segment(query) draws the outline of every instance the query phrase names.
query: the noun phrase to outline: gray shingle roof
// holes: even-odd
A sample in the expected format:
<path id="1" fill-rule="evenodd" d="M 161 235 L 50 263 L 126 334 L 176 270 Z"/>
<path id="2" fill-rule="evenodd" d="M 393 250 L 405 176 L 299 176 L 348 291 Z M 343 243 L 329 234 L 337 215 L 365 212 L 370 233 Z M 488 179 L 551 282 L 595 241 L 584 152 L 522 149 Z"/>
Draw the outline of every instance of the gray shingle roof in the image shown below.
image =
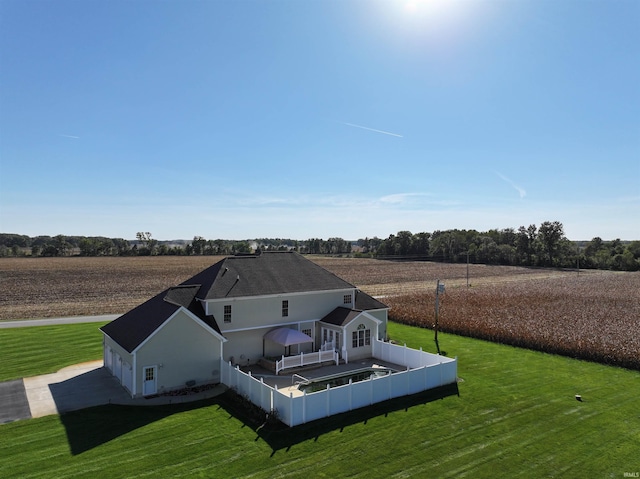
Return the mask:
<path id="1" fill-rule="evenodd" d="M 217 267 L 216 276 L 211 280 L 212 271 L 206 270 L 183 283 L 188 284 L 199 282 L 204 285 L 198 296 L 201 299 L 217 299 L 313 291 L 323 291 L 355 288 L 356 287 L 295 252 L 268 252 L 258 255 L 236 256 L 226 258 L 211 268 Z M 205 274 L 209 275 L 207 281 L 201 276 Z"/>
<path id="2" fill-rule="evenodd" d="M 343 326 L 347 324 L 357 316 L 363 312 L 342 307 L 338 307 L 321 319 L 322 322 L 338 326 Z"/>
<path id="3" fill-rule="evenodd" d="M 163 300 L 169 290 L 166 290 L 133 309 L 111 322 L 100 328 L 105 333 L 127 351 L 131 352 L 147 338 L 152 333 L 162 325 L 170 316 L 176 312 L 179 306 Z"/>
<path id="4" fill-rule="evenodd" d="M 367 294 L 359 290 L 356 293 L 355 309 L 365 311 L 365 310 L 388 309 L 388 306 L 378 300 Z"/>

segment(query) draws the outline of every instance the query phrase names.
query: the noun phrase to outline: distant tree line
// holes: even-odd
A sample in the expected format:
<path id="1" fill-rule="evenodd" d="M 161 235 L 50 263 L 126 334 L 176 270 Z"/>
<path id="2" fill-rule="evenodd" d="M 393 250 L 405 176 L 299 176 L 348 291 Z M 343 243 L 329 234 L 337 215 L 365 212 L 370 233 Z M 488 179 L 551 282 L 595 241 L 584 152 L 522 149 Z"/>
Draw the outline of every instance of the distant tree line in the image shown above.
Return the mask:
<path id="1" fill-rule="evenodd" d="M 24 235 L 0 233 L 0 257 L 17 256 L 49 257 L 76 256 L 129 256 L 184 255 L 226 255 L 250 253 L 258 249 L 262 251 L 295 251 L 306 254 L 351 254 L 352 243 L 341 238 L 330 238 L 326 240 L 316 238 L 303 241 L 275 238 L 264 238 L 252 240 L 227 240 L 221 239 L 209 240 L 197 235 L 191 241 L 182 240 L 172 241 L 161 241 L 154 239 L 150 232 L 138 232 L 135 240 L 130 241 L 120 238 L 69 236 L 64 235 L 31 237 Z"/>
<path id="2" fill-rule="evenodd" d="M 401 231 L 382 240 L 377 238 L 359 240 L 358 245 L 362 248 L 362 252 L 379 258 L 416 259 L 459 263 L 468 261 L 474 263 L 521 266 L 545 266 L 569 268 L 586 268 L 607 269 L 623 271 L 640 271 L 640 241 L 623 242 L 619 239 L 604 241 L 597 236 L 590 241 L 577 242 L 571 241 L 565 237 L 562 224 L 557 221 L 551 222 L 547 221 L 539 225 L 521 226 L 516 230 L 509 228 L 500 230 L 494 229 L 484 232 L 473 230 L 451 230 L 412 234 L 410 231 Z"/>
<path id="3" fill-rule="evenodd" d="M 248 253 L 255 251 L 295 251 L 306 254 L 354 255 L 385 259 L 425 260 L 457 263 L 464 262 L 520 266 L 546 266 L 570 268 L 578 267 L 630 271 L 640 271 L 640 241 L 623 242 L 619 239 L 604 241 L 597 236 L 590 241 L 575 242 L 566 239 L 562 223 L 546 221 L 539 226 L 533 225 L 480 232 L 473 230 L 451 230 L 416 233 L 401 231 L 386 238 L 365 238 L 352 242 L 340 238 L 297 240 L 277 238 L 264 238 L 249 240 L 206 239 L 196 235 L 193 240 L 161 241 L 154 239 L 150 232 L 137 232 L 135 241 L 119 238 L 68 236 L 63 235 L 30 237 L 24 235 L 0 233 L 0 257 L 15 256 L 138 256 L 161 255 L 226 255 Z"/>

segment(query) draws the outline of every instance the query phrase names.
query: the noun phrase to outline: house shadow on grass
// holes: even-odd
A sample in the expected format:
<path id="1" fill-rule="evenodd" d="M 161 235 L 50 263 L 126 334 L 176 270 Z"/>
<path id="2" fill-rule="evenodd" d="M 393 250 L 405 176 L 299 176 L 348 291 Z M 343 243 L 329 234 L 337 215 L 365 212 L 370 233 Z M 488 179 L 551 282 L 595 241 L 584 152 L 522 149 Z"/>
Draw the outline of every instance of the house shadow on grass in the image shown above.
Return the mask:
<path id="1" fill-rule="evenodd" d="M 243 422 L 243 427 L 249 427 L 257 433 L 256 441 L 262 439 L 272 448 L 272 456 L 278 451 L 284 449 L 288 451 L 292 446 L 311 439 L 317 441 L 321 435 L 338 430 L 342 431 L 346 427 L 359 423 L 366 424 L 368 420 L 402 410 L 408 411 L 411 407 L 422 405 L 451 396 L 460 395 L 457 382 L 452 384 L 432 389 L 408 396 L 404 396 L 314 421 L 291 428 L 280 422 L 266 422 L 256 420 L 256 416 L 241 405 L 241 400 L 232 390 L 219 397 L 219 404 L 231 415 Z"/>
<path id="2" fill-rule="evenodd" d="M 60 419 L 65 429 L 69 445 L 72 455 L 78 455 L 129 433 L 135 430 L 175 414 L 217 404 L 217 397 L 193 402 L 167 405 L 145 406 L 103 405 L 61 414 Z"/>
<path id="3" fill-rule="evenodd" d="M 132 402 L 131 398 L 118 382 L 105 368 L 101 367 L 71 377 L 60 382 L 48 384 L 48 388 L 54 401 L 62 423 L 65 429 L 71 453 L 77 455 L 94 448 L 144 426 L 174 414 L 215 404 L 215 398 L 189 402 L 177 401 L 172 404 L 156 405 L 145 405 L 145 399 L 140 399 Z"/>
<path id="4" fill-rule="evenodd" d="M 215 406 L 229 414 L 229 418 L 234 418 L 256 433 L 255 441 L 262 439 L 270 446 L 273 455 L 283 449 L 287 451 L 293 446 L 311 439 L 316 440 L 322 435 L 360 423 L 366 424 L 370 419 L 425 404 L 459 394 L 457 382 L 449 385 L 432 389 L 416 394 L 393 399 L 291 428 L 278 421 L 265 421 L 265 413 L 248 404 L 246 400 L 230 389 L 219 396 L 199 401 L 150 406 L 108 405 L 96 406 L 61 414 L 60 419 L 65 429 L 69 445 L 72 455 L 78 455 L 140 428 L 173 415 L 205 407 Z"/>

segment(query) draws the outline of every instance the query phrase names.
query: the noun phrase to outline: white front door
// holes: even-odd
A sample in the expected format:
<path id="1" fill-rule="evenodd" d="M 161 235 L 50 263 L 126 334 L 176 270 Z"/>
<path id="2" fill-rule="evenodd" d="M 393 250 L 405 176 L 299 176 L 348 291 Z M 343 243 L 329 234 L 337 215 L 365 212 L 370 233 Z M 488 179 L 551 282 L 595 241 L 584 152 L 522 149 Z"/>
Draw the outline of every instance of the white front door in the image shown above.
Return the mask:
<path id="1" fill-rule="evenodd" d="M 156 394 L 157 390 L 157 366 L 152 366 L 150 367 L 145 367 L 143 370 L 143 395 L 147 396 L 148 395 Z"/>

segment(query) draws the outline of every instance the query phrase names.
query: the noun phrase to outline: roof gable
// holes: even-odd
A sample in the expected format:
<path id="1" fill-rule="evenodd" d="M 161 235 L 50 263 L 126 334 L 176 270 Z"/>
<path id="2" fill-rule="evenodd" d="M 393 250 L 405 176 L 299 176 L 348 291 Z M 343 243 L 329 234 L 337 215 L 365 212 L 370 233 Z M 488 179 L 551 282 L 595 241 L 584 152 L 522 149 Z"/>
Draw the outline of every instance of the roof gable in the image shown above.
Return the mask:
<path id="1" fill-rule="evenodd" d="M 179 309 L 179 305 L 173 304 L 164 300 L 168 290 L 166 290 L 100 328 L 106 334 L 128 352 L 132 351 Z"/>
<path id="2" fill-rule="evenodd" d="M 338 326 L 344 326 L 352 321 L 362 313 L 362 311 L 353 310 L 348 308 L 342 307 L 338 307 L 321 319 L 321 322 Z"/>
<path id="3" fill-rule="evenodd" d="M 226 342 L 227 340 L 220 332 L 216 323 L 211 317 L 214 327 L 205 319 L 193 313 L 193 311 L 183 307 L 179 307 L 175 312 L 141 342 L 134 348 L 134 353 L 141 348 L 148 342 L 175 318 L 180 316 L 181 311 L 184 316 L 201 327 L 205 332 L 212 335 L 222 342 Z"/>
<path id="4" fill-rule="evenodd" d="M 202 286 L 198 285 L 180 285 L 166 290 L 102 327 L 101 330 L 126 350 L 131 353 L 156 331 L 182 307 L 201 320 L 214 331 L 221 335 L 220 329 L 212 316 L 206 316 L 201 304 L 195 297 Z"/>
<path id="5" fill-rule="evenodd" d="M 374 317 L 365 311 L 349 309 L 344 307 L 338 307 L 321 319 L 321 322 L 338 326 L 345 326 L 361 316 L 373 321 L 376 323 L 381 324 L 380 320 Z"/>

